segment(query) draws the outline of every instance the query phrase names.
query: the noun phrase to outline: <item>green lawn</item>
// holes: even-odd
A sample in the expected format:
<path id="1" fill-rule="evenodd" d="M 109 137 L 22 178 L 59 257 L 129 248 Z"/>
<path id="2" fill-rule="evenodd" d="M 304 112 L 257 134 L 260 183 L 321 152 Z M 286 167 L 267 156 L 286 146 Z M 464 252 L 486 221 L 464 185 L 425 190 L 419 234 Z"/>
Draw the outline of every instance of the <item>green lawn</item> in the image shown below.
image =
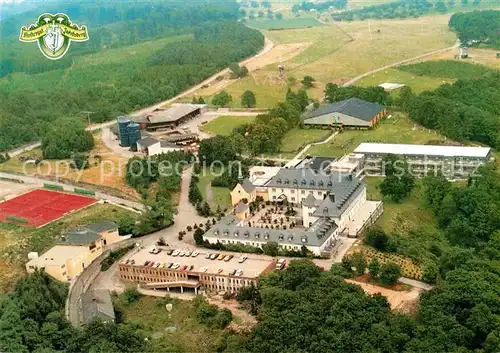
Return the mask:
<path id="1" fill-rule="evenodd" d="M 216 119 L 209 122 L 201 126 L 201 131 L 208 133 L 212 135 L 216 135 L 229 136 L 236 127 L 246 124 L 252 123 L 255 119 L 255 117 L 249 116 L 221 116 Z"/>
<path id="2" fill-rule="evenodd" d="M 333 157 L 340 157 L 353 151 L 361 142 L 397 143 L 406 144 L 418 144 L 439 143 L 446 140 L 440 135 L 434 131 L 419 127 L 414 130 L 414 123 L 409 120 L 405 114 L 396 112 L 392 114 L 392 118 L 384 120 L 379 126 L 372 130 L 346 130 L 335 137 L 328 143 L 311 147 L 308 151 L 308 154 L 316 156 Z"/>
<path id="3" fill-rule="evenodd" d="M 251 27 L 262 30 L 277 29 L 287 29 L 300 28 L 319 27 L 324 25 L 314 18 L 310 17 L 302 17 L 303 18 L 280 19 L 273 19 L 251 20 L 247 22 L 248 26 Z"/>
<path id="4" fill-rule="evenodd" d="M 210 186 L 212 181 L 216 176 L 220 175 L 220 169 L 215 167 L 211 173 L 210 168 L 205 168 L 199 176 L 198 186 L 203 196 L 204 200 L 207 200 L 211 207 L 212 211 L 216 211 L 218 206 L 223 210 L 231 206 L 231 198 L 229 192 L 231 191 L 227 188 L 221 187 L 214 187 Z M 207 187 L 210 187 L 212 191 L 212 199 L 208 200 L 207 191 Z"/>
<path id="5" fill-rule="evenodd" d="M 308 144 L 321 141 L 327 138 L 333 131 L 328 130 L 312 129 L 292 129 L 286 133 L 283 139 L 281 147 L 281 152 L 287 153 L 290 152 L 298 152 Z"/>
<path id="6" fill-rule="evenodd" d="M 223 330 L 211 329 L 205 325 L 198 323 L 196 315 L 196 310 L 192 301 L 185 301 L 174 298 L 159 298 L 142 296 L 139 301 L 131 304 L 125 304 L 121 297 L 114 298 L 114 305 L 120 308 L 124 315 L 124 320 L 136 322 L 144 326 L 144 330 L 147 335 L 151 336 L 152 351 L 157 352 L 216 352 L 216 344 L 218 337 L 223 334 Z M 174 304 L 171 312 L 166 312 L 165 305 L 168 303 Z"/>
<path id="7" fill-rule="evenodd" d="M 421 76 L 396 69 L 390 69 L 379 72 L 364 78 L 356 83 L 357 86 L 365 87 L 374 86 L 387 82 L 404 84 L 412 88 L 415 93 L 419 93 L 426 90 L 432 90 L 437 88 L 443 84 L 448 83 L 452 84 L 456 80 L 448 78 L 438 78 L 426 76 Z"/>
<path id="8" fill-rule="evenodd" d="M 389 199 L 384 199 L 384 212 L 375 224 L 383 228 L 387 233 L 396 234 L 404 233 L 410 229 L 417 229 L 424 225 L 432 225 L 436 223 L 434 215 L 423 206 L 421 181 L 417 181 L 417 184 L 409 199 L 397 204 Z M 376 177 L 366 177 L 364 181 L 367 187 L 367 199 L 372 200 L 383 200 L 378 188 L 384 178 Z"/>

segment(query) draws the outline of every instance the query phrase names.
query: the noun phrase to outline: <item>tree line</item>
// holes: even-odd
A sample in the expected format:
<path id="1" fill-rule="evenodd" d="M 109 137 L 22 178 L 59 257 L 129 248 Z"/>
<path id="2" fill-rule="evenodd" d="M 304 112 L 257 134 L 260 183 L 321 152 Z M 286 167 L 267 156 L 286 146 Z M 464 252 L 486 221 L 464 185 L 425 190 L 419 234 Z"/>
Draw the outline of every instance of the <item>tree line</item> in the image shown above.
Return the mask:
<path id="1" fill-rule="evenodd" d="M 371 19 L 393 19 L 397 18 L 401 19 L 408 18 L 416 18 L 432 12 L 444 13 L 455 7 L 457 3 L 455 0 L 439 0 L 432 2 L 428 0 L 400 0 L 384 4 L 368 6 L 357 10 L 353 10 L 342 12 L 343 13 L 332 14 L 332 18 L 336 21 L 347 21 Z M 469 6 L 469 0 L 460 0 L 461 4 L 464 8 Z M 481 2 L 481 0 L 471 0 L 470 3 L 473 6 L 478 6 Z"/>
<path id="2" fill-rule="evenodd" d="M 449 21 L 449 27 L 457 32 L 457 33 L 462 45 L 475 46 L 479 46 L 479 45 L 496 49 L 500 49 L 500 11 L 496 10 L 486 10 L 484 11 L 477 11 L 462 13 L 457 13 L 453 14 Z"/>

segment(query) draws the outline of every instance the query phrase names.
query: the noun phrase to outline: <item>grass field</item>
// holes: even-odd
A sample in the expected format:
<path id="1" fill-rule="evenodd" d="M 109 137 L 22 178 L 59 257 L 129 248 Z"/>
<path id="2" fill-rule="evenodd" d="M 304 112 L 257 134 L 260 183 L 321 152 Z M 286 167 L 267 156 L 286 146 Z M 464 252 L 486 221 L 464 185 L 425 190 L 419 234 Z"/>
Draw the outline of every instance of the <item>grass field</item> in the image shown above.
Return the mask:
<path id="1" fill-rule="evenodd" d="M 374 86 L 387 82 L 404 84 L 412 88 L 415 93 L 419 93 L 426 90 L 432 90 L 437 88 L 441 85 L 447 83 L 454 83 L 455 79 L 443 78 L 437 78 L 425 76 L 418 76 L 414 74 L 395 69 L 389 69 L 374 74 L 356 82 L 357 86 L 365 87 Z"/>
<path id="2" fill-rule="evenodd" d="M 197 323 L 196 310 L 192 301 L 186 301 L 173 298 L 159 298 L 142 296 L 139 301 L 131 304 L 125 304 L 121 297 L 115 298 L 114 304 L 122 310 L 124 314 L 124 320 L 136 322 L 143 325 L 145 333 L 153 337 L 151 343 L 155 352 L 216 352 L 216 346 L 217 338 L 223 334 L 223 330 L 211 329 L 205 325 Z M 170 302 L 173 306 L 172 312 L 166 312 L 165 305 Z"/>
<path id="3" fill-rule="evenodd" d="M 414 123 L 409 120 L 405 114 L 401 113 L 392 113 L 393 118 L 383 120 L 379 126 L 372 130 L 346 130 L 338 135 L 329 142 L 325 144 L 313 146 L 308 150 L 308 154 L 317 156 L 334 157 L 340 157 L 353 151 L 360 143 L 365 142 L 397 143 L 410 144 L 417 144 L 440 143 L 446 139 L 434 131 L 419 127 L 414 130 Z"/>
<path id="4" fill-rule="evenodd" d="M 33 164 L 25 164 L 18 159 L 21 157 L 42 158 L 42 153 L 41 149 L 37 149 L 24 153 L 17 157 L 12 158 L 7 162 L 0 165 L 0 171 L 10 171 L 26 173 L 30 175 L 37 175 L 45 177 L 49 176 L 54 177 L 58 175 L 60 179 L 65 179 L 74 182 L 79 182 L 93 185 L 97 189 L 112 193 L 127 198 L 138 199 L 140 198 L 136 191 L 124 182 L 127 158 L 115 154 L 105 146 L 101 139 L 99 134 L 94 135 L 95 145 L 94 149 L 89 154 L 89 167 L 81 172 L 69 167 L 71 160 L 45 160 L 37 166 Z"/>
<path id="5" fill-rule="evenodd" d="M 328 130 L 312 129 L 292 129 L 286 133 L 282 141 L 281 152 L 286 153 L 294 153 L 298 152 L 308 144 L 321 141 L 327 138 L 332 132 Z"/>
<path id="6" fill-rule="evenodd" d="M 136 214 L 125 210 L 120 207 L 108 204 L 95 205 L 70 215 L 60 220 L 38 229 L 17 226 L 12 224 L 0 223 L 0 293 L 10 287 L 17 278 L 25 273 L 24 265 L 27 260 L 27 254 L 32 251 L 42 253 L 52 246 L 62 233 L 70 230 L 76 227 L 104 220 L 116 221 L 122 216 L 127 214 L 136 217 Z"/>
<path id="7" fill-rule="evenodd" d="M 314 18 L 308 17 L 300 18 L 284 19 L 275 19 L 251 20 L 247 22 L 247 26 L 262 30 L 277 29 L 288 29 L 301 28 L 318 27 L 325 26 Z"/>
<path id="8" fill-rule="evenodd" d="M 216 119 L 209 122 L 201 126 L 201 131 L 208 133 L 212 135 L 216 135 L 229 136 L 235 128 L 244 124 L 248 124 L 254 121 L 256 117 L 246 116 L 221 116 Z"/>
<path id="9" fill-rule="evenodd" d="M 227 188 L 221 187 L 212 187 L 211 182 L 216 176 L 220 175 L 220 169 L 215 167 L 212 173 L 209 168 L 205 168 L 199 176 L 198 186 L 202 194 L 204 199 L 208 202 L 213 212 L 217 211 L 217 207 L 219 207 L 223 210 L 231 206 L 231 198 L 229 192 L 231 191 Z"/>

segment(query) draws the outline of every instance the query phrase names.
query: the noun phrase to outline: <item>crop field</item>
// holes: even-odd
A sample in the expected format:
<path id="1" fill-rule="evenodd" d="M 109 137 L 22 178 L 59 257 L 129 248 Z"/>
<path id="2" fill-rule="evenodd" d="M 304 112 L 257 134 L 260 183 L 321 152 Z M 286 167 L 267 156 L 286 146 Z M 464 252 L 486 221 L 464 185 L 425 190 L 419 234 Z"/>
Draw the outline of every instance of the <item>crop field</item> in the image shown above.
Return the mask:
<path id="1" fill-rule="evenodd" d="M 411 122 L 405 114 L 397 112 L 392 114 L 392 118 L 383 120 L 379 126 L 372 130 L 346 130 L 338 135 L 326 144 L 313 146 L 308 150 L 308 154 L 316 156 L 333 157 L 340 157 L 353 151 L 360 143 L 365 142 L 395 143 L 410 144 L 430 144 L 428 143 L 438 144 L 447 140 L 435 131 L 426 129 Z"/>
<path id="2" fill-rule="evenodd" d="M 276 29 L 287 29 L 302 28 L 319 27 L 324 25 L 314 18 L 310 17 L 298 17 L 300 18 L 282 19 L 275 19 L 255 20 L 251 20 L 247 22 L 248 26 L 254 28 L 263 30 Z"/>
<path id="3" fill-rule="evenodd" d="M 219 336 L 224 334 L 223 330 L 211 329 L 205 325 L 198 323 L 195 308 L 192 301 L 182 300 L 175 298 L 158 298 L 146 296 L 142 296 L 138 302 L 127 304 L 123 303 L 121 296 L 114 300 L 114 304 L 120 308 L 123 312 L 125 321 L 132 321 L 139 322 L 144 326 L 144 330 L 153 337 L 151 343 L 153 347 L 153 351 L 164 352 L 216 352 L 216 344 Z M 165 305 L 170 302 L 174 308 L 169 312 L 166 311 Z"/>
<path id="4" fill-rule="evenodd" d="M 381 71 L 362 79 L 355 83 L 355 85 L 363 87 L 375 86 L 387 82 L 404 84 L 411 88 L 416 93 L 428 90 L 433 90 L 446 83 L 452 84 L 456 80 L 447 78 L 437 78 L 433 77 L 416 75 L 411 73 L 402 71 L 397 69 L 387 69 L 389 70 Z"/>
<path id="5" fill-rule="evenodd" d="M 254 121 L 256 117 L 246 116 L 221 116 L 216 119 L 209 122 L 201 126 L 201 131 L 208 133 L 212 135 L 216 135 L 229 136 L 235 128 L 244 124 L 248 124 Z"/>
<path id="6" fill-rule="evenodd" d="M 62 233 L 77 227 L 105 220 L 116 221 L 124 215 L 129 215 L 136 218 L 137 214 L 127 211 L 120 207 L 108 204 L 96 204 L 43 227 L 39 228 L 21 227 L 17 225 L 13 224 L 0 223 L 0 291 L 4 291 L 9 288 L 19 277 L 25 275 L 25 270 L 24 265 L 27 260 L 27 254 L 32 251 L 42 253 L 52 246 Z"/>

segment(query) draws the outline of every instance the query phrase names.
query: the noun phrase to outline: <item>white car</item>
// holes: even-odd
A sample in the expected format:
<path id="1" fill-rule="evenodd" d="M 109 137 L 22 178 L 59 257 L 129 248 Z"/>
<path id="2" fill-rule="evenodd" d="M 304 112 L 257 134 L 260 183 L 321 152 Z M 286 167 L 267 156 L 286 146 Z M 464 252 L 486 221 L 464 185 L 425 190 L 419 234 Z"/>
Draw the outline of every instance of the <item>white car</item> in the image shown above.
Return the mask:
<path id="1" fill-rule="evenodd" d="M 206 272 L 207 270 L 207 268 L 205 267 L 203 267 L 199 270 L 202 272 Z"/>
<path id="2" fill-rule="evenodd" d="M 238 260 L 239 263 L 242 263 L 247 260 L 248 257 L 246 256 L 241 256 Z"/>
<path id="3" fill-rule="evenodd" d="M 190 255 L 193 257 L 196 257 L 200 254 L 196 251 L 192 251 L 194 252 Z"/>
<path id="4" fill-rule="evenodd" d="M 236 271 L 236 276 L 242 276 L 243 272 L 240 268 L 239 270 Z"/>
<path id="5" fill-rule="evenodd" d="M 178 269 L 180 266 L 180 264 L 178 263 L 174 263 L 172 267 L 174 269 Z"/>
<path id="6" fill-rule="evenodd" d="M 174 253 L 173 251 L 172 256 L 176 257 L 177 256 L 179 255 L 179 250 L 174 250 Z"/>
<path id="7" fill-rule="evenodd" d="M 184 255 L 187 257 L 191 256 L 191 252 L 190 251 L 186 251 Z"/>
<path id="8" fill-rule="evenodd" d="M 210 259 L 211 255 L 211 253 L 207 253 L 205 256 L 205 259 Z"/>
<path id="9" fill-rule="evenodd" d="M 180 251 L 179 254 L 180 257 L 182 257 L 186 254 L 185 253 L 184 251 Z"/>
<path id="10" fill-rule="evenodd" d="M 159 268 L 161 264 L 160 262 L 156 262 L 154 266 L 154 268 Z"/>

